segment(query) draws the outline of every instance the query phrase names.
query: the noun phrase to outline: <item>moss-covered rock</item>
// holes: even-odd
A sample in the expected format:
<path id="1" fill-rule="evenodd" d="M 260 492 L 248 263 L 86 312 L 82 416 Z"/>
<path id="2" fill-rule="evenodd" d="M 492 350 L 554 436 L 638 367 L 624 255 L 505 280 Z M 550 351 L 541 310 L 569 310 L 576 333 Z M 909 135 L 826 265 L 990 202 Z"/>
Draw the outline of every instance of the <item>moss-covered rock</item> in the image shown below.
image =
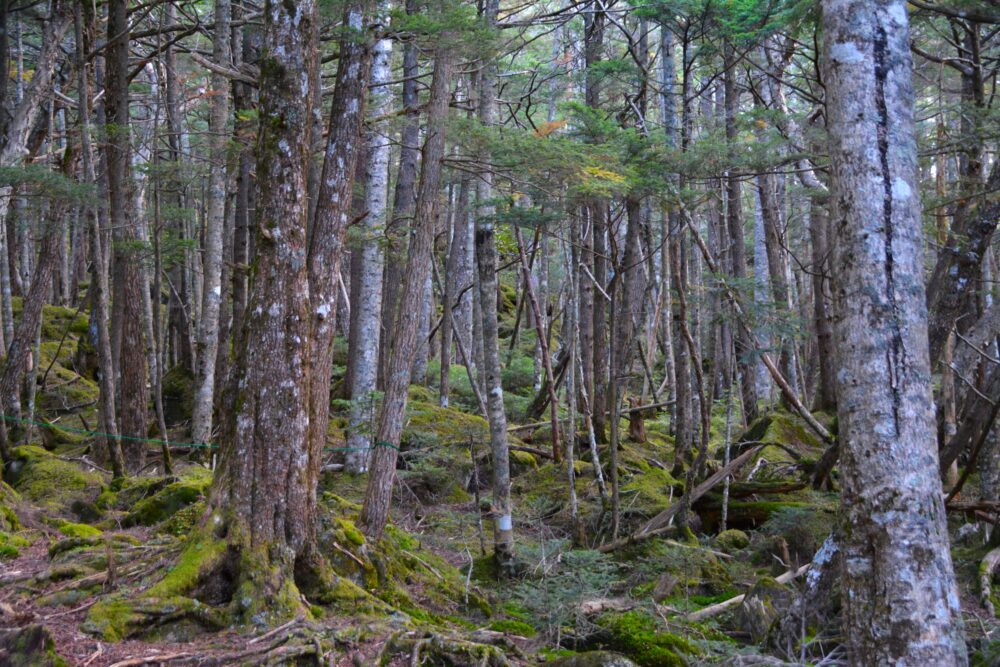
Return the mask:
<path id="1" fill-rule="evenodd" d="M 659 632 L 657 621 L 649 614 L 642 611 L 635 610 L 622 613 L 605 614 L 597 619 L 597 625 L 607 630 L 607 638 L 605 642 L 608 648 L 620 652 L 642 667 L 682 667 L 689 664 L 684 655 L 693 656 L 700 654 L 699 649 L 684 638 L 667 632 Z"/>
<path id="2" fill-rule="evenodd" d="M 123 520 L 123 525 L 128 526 L 142 525 L 149 526 L 158 524 L 168 519 L 181 510 L 203 499 L 211 483 L 211 475 L 206 473 L 183 478 L 179 480 L 166 485 L 148 497 L 139 500 Z"/>
<path id="3" fill-rule="evenodd" d="M 104 489 L 104 480 L 100 473 L 82 470 L 80 466 L 69 461 L 65 461 L 37 446 L 23 446 L 14 449 L 12 462 L 8 468 L 7 477 L 11 484 L 23 497 L 40 506 L 49 513 L 64 516 L 79 516 L 84 503 L 92 503 Z"/>
<path id="4" fill-rule="evenodd" d="M 67 663 L 56 653 L 54 641 L 46 628 L 41 625 L 29 625 L 24 627 L 0 629 L 0 664 L 10 667 L 64 667 Z"/>
<path id="5" fill-rule="evenodd" d="M 732 553 L 746 548 L 750 543 L 750 537 L 744 532 L 737 529 L 729 529 L 718 534 L 715 538 L 715 543 L 719 548 L 727 553 Z"/>

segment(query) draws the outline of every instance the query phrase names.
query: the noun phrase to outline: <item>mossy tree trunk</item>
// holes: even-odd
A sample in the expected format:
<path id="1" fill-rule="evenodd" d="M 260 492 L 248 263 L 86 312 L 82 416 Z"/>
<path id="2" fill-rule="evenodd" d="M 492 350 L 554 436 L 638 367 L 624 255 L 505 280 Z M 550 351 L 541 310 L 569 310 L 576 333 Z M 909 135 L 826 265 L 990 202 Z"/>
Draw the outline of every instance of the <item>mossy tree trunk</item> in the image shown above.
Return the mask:
<path id="1" fill-rule="evenodd" d="M 835 338 L 838 357 L 837 388 L 845 528 L 844 549 L 845 626 L 852 665 L 963 665 L 967 661 L 938 470 L 922 264 L 922 236 L 907 7 L 902 0 L 873 3 L 857 0 L 829 0 L 822 4 L 823 45 L 821 60 L 826 90 L 835 234 Z"/>
<path id="2" fill-rule="evenodd" d="M 253 289 L 247 309 L 244 340 L 235 367 L 239 374 L 230 425 L 226 429 L 204 529 L 226 544 L 229 587 L 216 603 L 232 599 L 246 619 L 260 612 L 275 619 L 295 612 L 300 603 L 294 581 L 295 564 L 312 550 L 317 466 L 310 465 L 309 439 L 309 285 L 306 258 L 307 199 L 300 195 L 306 191 L 312 120 L 312 88 L 316 78 L 317 30 L 315 1 L 297 3 L 268 2 L 264 11 L 264 41 L 261 59 L 261 105 L 257 151 L 258 203 L 257 263 Z"/>

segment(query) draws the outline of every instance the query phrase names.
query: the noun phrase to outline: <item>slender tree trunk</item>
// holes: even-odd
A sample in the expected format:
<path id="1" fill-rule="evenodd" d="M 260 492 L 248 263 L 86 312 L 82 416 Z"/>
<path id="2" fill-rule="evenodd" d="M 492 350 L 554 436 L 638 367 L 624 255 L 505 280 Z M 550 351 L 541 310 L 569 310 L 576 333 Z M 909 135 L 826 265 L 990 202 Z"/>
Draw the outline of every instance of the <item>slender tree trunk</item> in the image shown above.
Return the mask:
<path id="1" fill-rule="evenodd" d="M 361 253 L 361 265 L 359 298 L 351 314 L 357 314 L 357 340 L 351 340 L 349 364 L 352 368 L 350 395 L 352 401 L 347 442 L 346 469 L 354 474 L 367 471 L 372 439 L 368 421 L 376 387 L 381 328 L 382 279 L 384 264 L 381 240 L 386 224 L 390 147 L 384 122 L 372 126 L 369 131 L 365 168 L 366 190 L 361 232 L 364 236 L 360 248 L 354 251 Z M 372 115 L 376 118 L 387 116 L 391 108 L 392 96 L 388 83 L 391 77 L 390 64 L 392 44 L 390 39 L 382 38 L 374 46 L 370 90 Z"/>
<path id="2" fill-rule="evenodd" d="M 913 113 L 912 68 L 906 3 L 901 0 L 872 3 L 855 0 L 831 0 L 822 5 L 823 44 L 822 63 L 826 93 L 837 245 L 833 265 L 838 269 L 835 286 L 838 412 L 845 520 L 851 527 L 845 538 L 845 624 L 851 663 L 862 665 L 964 665 L 966 661 L 961 612 L 952 566 L 938 470 L 922 276 L 922 237 Z"/>
<path id="3" fill-rule="evenodd" d="M 734 173 L 728 172 L 726 178 L 726 216 L 730 240 L 730 253 L 732 265 L 732 275 L 739 282 L 747 276 L 747 265 L 745 253 L 740 180 Z M 753 346 L 745 332 L 738 328 L 735 339 L 737 362 L 739 368 L 744 418 L 749 423 L 758 416 L 755 370 L 756 365 L 753 358 Z M 731 155 L 735 156 L 737 137 L 737 129 L 736 125 L 739 102 L 739 93 L 736 77 L 737 72 L 735 48 L 728 41 L 725 45 L 725 72 L 724 76 L 725 112 L 725 128 L 728 147 Z"/>
<path id="4" fill-rule="evenodd" d="M 119 425 L 124 439 L 122 447 L 128 473 L 138 472 L 144 467 L 148 400 L 146 347 L 142 308 L 142 282 L 137 250 L 129 246 L 139 240 L 135 193 L 131 167 L 130 122 L 128 90 L 129 56 L 129 25 L 126 0 L 112 0 L 108 6 L 107 79 L 105 89 L 105 106 L 106 120 L 109 125 L 106 152 L 108 188 L 111 221 L 115 234 L 115 296 L 112 309 L 112 330 L 120 330 L 119 385 Z"/>
<path id="5" fill-rule="evenodd" d="M 331 106 L 327 146 L 319 187 L 319 199 L 309 241 L 308 263 L 311 306 L 311 369 L 309 441 L 309 465 L 312 475 L 317 475 L 328 431 L 332 362 L 332 347 L 335 331 L 338 293 L 336 280 L 340 272 L 352 192 L 359 158 L 363 151 L 362 128 L 369 79 L 371 75 L 371 46 L 368 28 L 383 29 L 378 19 L 372 21 L 370 0 L 351 0 L 344 8 L 344 24 L 347 28 L 340 41 L 340 53 L 334 97 Z M 311 489 L 311 503 L 315 503 L 315 489 Z"/>
<path id="6" fill-rule="evenodd" d="M 394 320 L 397 310 L 398 296 L 401 289 L 402 268 L 405 264 L 407 232 L 413 220 L 416 199 L 417 167 L 420 156 L 420 139 L 418 85 L 419 66 L 417 44 L 407 41 L 403 47 L 403 69 L 402 102 L 407 121 L 401 132 L 401 148 L 395 186 L 392 218 L 386 230 L 387 240 L 385 270 L 383 280 L 382 325 L 383 339 L 380 348 L 380 386 L 384 385 L 387 379 L 389 355 L 395 330 Z M 406 8 L 408 15 L 418 13 L 417 0 L 407 0 Z"/>
<path id="7" fill-rule="evenodd" d="M 449 99 L 453 54 L 443 47 L 437 52 L 427 111 L 427 136 L 421 156 L 422 167 L 412 235 L 401 286 L 383 403 L 379 415 L 370 473 L 360 520 L 367 535 L 375 539 L 381 538 L 388 518 L 400 439 L 402 432 L 413 361 L 417 350 L 420 312 L 419 306 L 431 268 L 433 239 L 437 216 L 442 162 L 444 156 L 446 120 Z"/>
<path id="8" fill-rule="evenodd" d="M 209 196 L 207 206 L 207 224 L 204 231 L 202 312 L 198 323 L 197 346 L 198 367 L 192 419 L 192 437 L 195 442 L 210 442 L 212 434 L 216 363 L 219 347 L 219 332 L 222 301 L 223 239 L 226 218 L 228 133 L 230 83 L 220 72 L 211 75 L 211 89 L 209 125 Z M 220 67 L 232 68 L 231 39 L 231 4 L 229 0 L 215 0 L 213 60 Z"/>

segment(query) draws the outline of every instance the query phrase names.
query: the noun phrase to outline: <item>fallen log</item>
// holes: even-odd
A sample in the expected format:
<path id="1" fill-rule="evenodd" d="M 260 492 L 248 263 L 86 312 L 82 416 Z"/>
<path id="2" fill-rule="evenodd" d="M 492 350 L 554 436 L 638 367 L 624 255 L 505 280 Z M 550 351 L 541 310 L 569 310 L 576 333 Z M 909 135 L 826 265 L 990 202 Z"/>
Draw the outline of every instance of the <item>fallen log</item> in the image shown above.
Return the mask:
<path id="1" fill-rule="evenodd" d="M 683 620 L 690 622 L 699 621 L 717 615 L 728 609 L 741 603 L 745 598 L 746 594 L 742 594 L 726 600 L 709 606 L 686 615 Z M 777 577 L 776 581 L 781 584 L 787 583 L 800 576 L 808 570 L 812 563 L 808 563 L 795 570 L 790 570 Z"/>
<path id="2" fill-rule="evenodd" d="M 684 498 L 682 497 L 651 519 L 638 530 L 630 535 L 602 545 L 597 550 L 603 553 L 608 553 L 626 545 L 645 540 L 665 530 L 684 504 Z M 712 488 L 737 471 L 757 453 L 764 447 L 760 445 L 746 451 L 694 488 L 691 493 L 689 498 L 691 506 Z"/>
<path id="3" fill-rule="evenodd" d="M 621 415 L 650 410 L 656 410 L 673 405 L 675 401 L 672 400 L 637 406 L 621 411 Z M 551 420 L 536 422 L 520 425 L 516 425 L 508 427 L 507 432 L 514 432 L 533 429 L 551 425 Z M 605 416 L 610 416 L 610 411 L 605 411 Z"/>

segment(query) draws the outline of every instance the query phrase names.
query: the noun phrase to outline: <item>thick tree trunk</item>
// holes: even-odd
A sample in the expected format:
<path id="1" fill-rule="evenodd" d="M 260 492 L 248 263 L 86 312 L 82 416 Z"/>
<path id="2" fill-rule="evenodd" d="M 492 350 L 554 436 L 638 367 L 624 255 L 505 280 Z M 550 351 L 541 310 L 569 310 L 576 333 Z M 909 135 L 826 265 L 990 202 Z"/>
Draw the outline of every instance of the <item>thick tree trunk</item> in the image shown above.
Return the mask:
<path id="1" fill-rule="evenodd" d="M 370 474 L 360 519 L 367 535 L 376 539 L 382 536 L 388 518 L 400 439 L 403 427 L 412 367 L 418 344 L 420 304 L 431 268 L 433 239 L 436 223 L 450 89 L 453 53 L 442 47 L 436 55 L 428 109 L 427 136 L 421 156 L 422 167 L 412 235 L 401 285 L 383 401 L 379 416 Z"/>
<path id="2" fill-rule="evenodd" d="M 258 248 L 254 284 L 246 318 L 246 337 L 237 355 L 234 407 L 223 430 L 220 463 L 210 495 L 206 530 L 228 542 L 227 556 L 215 578 L 228 571 L 229 594 L 240 617 L 258 623 L 284 618 L 302 610 L 294 578 L 295 567 L 311 554 L 318 468 L 309 441 L 311 360 L 309 340 L 312 317 L 306 254 L 307 200 L 300 195 L 305 192 L 311 144 L 311 89 L 315 82 L 317 34 L 315 2 L 309 0 L 293 4 L 268 1 L 264 10 L 264 41 L 261 60 L 261 99 L 258 144 Z"/>
<path id="3" fill-rule="evenodd" d="M 822 64 L 826 88 L 835 228 L 838 240 L 833 265 L 837 270 L 835 292 L 839 428 L 845 520 L 851 527 L 845 538 L 845 622 L 851 663 L 862 665 L 965 665 L 961 613 L 949 551 L 949 542 L 938 471 L 921 261 L 921 228 L 907 8 L 902 0 L 871 3 L 858 0 L 831 0 L 822 4 L 823 43 Z"/>
<path id="4" fill-rule="evenodd" d="M 222 302 L 223 246 L 226 211 L 229 137 L 227 132 L 230 84 L 226 77 L 216 71 L 211 78 L 209 129 L 209 194 L 204 234 L 202 300 L 202 309 L 198 324 L 197 345 L 198 366 L 192 418 L 192 438 L 194 442 L 211 442 L 221 308 Z M 213 60 L 219 67 L 232 68 L 230 24 L 231 20 L 231 4 L 229 0 L 215 0 Z"/>

